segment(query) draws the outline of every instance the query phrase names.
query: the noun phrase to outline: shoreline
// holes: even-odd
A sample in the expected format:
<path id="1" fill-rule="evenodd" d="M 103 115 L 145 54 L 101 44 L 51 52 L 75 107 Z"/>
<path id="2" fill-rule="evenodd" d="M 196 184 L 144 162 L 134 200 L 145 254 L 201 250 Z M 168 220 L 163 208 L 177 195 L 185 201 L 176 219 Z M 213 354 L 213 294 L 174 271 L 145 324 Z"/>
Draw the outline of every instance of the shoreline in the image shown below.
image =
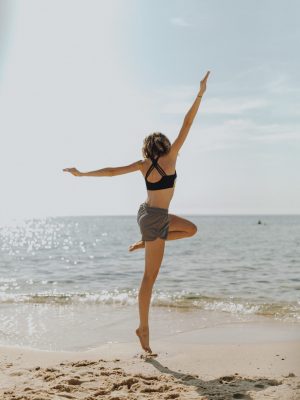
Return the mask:
<path id="1" fill-rule="evenodd" d="M 97 348 L 103 344 L 112 342 L 117 343 L 127 343 L 136 340 L 135 330 L 139 323 L 137 306 L 107 305 L 97 305 L 91 306 L 84 304 L 75 307 L 50 305 L 38 305 L 34 307 L 30 305 L 21 305 L 17 308 L 9 305 L 2 308 L 2 316 L 4 323 L 0 332 L 0 346 L 12 346 L 17 345 L 27 348 L 55 351 L 84 351 Z M 300 338 L 300 322 L 276 319 L 270 316 L 224 312 L 217 310 L 205 310 L 163 307 L 152 307 L 150 317 L 150 339 L 153 340 L 171 337 L 194 331 L 205 332 L 211 329 L 212 335 L 218 337 L 214 332 L 216 327 L 224 331 L 223 338 L 231 326 L 241 330 L 242 334 L 247 336 L 251 342 L 255 337 L 282 338 Z M 242 326 L 247 326 L 254 333 L 249 336 Z M 204 333 L 201 337 L 205 344 L 210 336 Z M 31 325 L 27 324 L 30 319 Z"/>
<path id="2" fill-rule="evenodd" d="M 263 399 L 264 395 L 271 399 L 295 400 L 300 398 L 300 327 L 292 332 L 286 323 L 272 323 L 237 323 L 194 330 L 152 340 L 150 335 L 150 346 L 157 356 L 149 357 L 140 347 L 138 338 L 127 343 L 108 343 L 87 351 L 53 351 L 11 346 L 0 346 L 0 397 L 9 400 L 18 395 L 30 400 L 36 397 L 46 399 L 70 398 L 79 399 L 159 399 L 163 398 L 194 399 L 251 399 Z"/>

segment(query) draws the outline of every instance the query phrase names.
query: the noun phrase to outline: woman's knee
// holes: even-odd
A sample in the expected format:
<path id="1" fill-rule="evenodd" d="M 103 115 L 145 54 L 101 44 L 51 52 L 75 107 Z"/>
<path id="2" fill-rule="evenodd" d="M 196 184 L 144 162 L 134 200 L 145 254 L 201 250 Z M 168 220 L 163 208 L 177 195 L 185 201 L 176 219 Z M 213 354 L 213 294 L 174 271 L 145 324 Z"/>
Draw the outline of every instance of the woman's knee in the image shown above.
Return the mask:
<path id="1" fill-rule="evenodd" d="M 195 235 L 197 231 L 197 227 L 195 224 L 190 221 L 186 219 L 173 214 L 169 214 L 169 223 L 170 221 L 169 227 L 169 231 L 179 231 L 186 232 L 186 236 L 191 236 Z"/>
<path id="2" fill-rule="evenodd" d="M 153 285 L 155 281 L 159 271 L 151 270 L 150 272 L 149 270 L 144 272 L 143 281 L 144 284 L 152 286 Z"/>
<path id="3" fill-rule="evenodd" d="M 190 223 L 190 225 L 188 231 L 188 232 L 190 236 L 194 236 L 197 232 L 197 227 L 194 223 Z"/>
<path id="4" fill-rule="evenodd" d="M 196 234 L 198 230 L 198 229 L 197 225 L 193 224 L 192 231 L 193 235 L 197 235 Z"/>

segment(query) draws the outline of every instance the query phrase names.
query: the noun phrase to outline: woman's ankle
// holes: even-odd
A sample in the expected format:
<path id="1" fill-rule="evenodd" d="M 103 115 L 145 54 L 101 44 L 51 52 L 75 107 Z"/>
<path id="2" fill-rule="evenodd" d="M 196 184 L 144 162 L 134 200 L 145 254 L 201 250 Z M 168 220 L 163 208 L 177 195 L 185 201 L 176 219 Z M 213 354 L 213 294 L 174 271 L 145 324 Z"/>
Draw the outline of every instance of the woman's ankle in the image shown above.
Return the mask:
<path id="1" fill-rule="evenodd" d="M 147 325 L 140 325 L 138 329 L 142 331 L 145 331 L 149 329 L 149 326 Z"/>

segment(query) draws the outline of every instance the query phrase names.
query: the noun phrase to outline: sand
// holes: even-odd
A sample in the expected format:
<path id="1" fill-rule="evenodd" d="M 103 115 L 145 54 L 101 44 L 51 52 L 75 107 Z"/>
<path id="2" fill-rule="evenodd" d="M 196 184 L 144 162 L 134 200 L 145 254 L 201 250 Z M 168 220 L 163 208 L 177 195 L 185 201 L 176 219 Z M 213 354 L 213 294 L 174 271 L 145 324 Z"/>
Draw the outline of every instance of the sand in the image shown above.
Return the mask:
<path id="1" fill-rule="evenodd" d="M 98 399 L 190 399 L 222 400 L 237 399 L 261 399 L 300 400 L 300 335 L 297 327 L 274 324 L 261 324 L 257 325 L 253 324 L 235 324 L 191 331 L 151 341 L 151 348 L 157 355 L 149 356 L 140 348 L 138 338 L 128 343 L 109 343 L 88 351 L 59 352 L 35 350 L 30 348 L 0 347 L 0 400 L 10 400 L 83 399 L 87 400 Z"/>

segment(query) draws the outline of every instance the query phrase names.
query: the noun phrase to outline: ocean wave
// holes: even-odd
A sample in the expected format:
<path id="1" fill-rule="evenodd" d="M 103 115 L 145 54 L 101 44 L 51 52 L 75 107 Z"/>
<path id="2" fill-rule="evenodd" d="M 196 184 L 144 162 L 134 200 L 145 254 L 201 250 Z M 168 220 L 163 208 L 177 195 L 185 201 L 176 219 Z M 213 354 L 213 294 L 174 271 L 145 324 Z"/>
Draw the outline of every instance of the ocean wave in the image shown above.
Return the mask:
<path id="1" fill-rule="evenodd" d="M 239 298 L 235 298 L 232 296 L 225 297 L 211 296 L 207 296 L 196 293 L 188 293 L 183 291 L 176 293 L 160 292 L 154 291 L 151 300 L 151 305 L 155 307 L 167 307 L 184 309 L 188 310 L 199 309 L 209 311 L 215 311 L 233 314 L 245 315 L 250 314 L 271 317 L 275 319 L 289 321 L 300 322 L 300 301 L 290 302 L 278 302 L 256 301 Z M 21 303 L 63 305 L 77 305 L 81 304 L 88 305 L 117 305 L 130 306 L 138 304 L 138 290 L 114 290 L 110 291 L 104 290 L 98 293 L 64 293 L 50 292 L 22 294 L 0 292 L 0 304 L 12 304 Z"/>

